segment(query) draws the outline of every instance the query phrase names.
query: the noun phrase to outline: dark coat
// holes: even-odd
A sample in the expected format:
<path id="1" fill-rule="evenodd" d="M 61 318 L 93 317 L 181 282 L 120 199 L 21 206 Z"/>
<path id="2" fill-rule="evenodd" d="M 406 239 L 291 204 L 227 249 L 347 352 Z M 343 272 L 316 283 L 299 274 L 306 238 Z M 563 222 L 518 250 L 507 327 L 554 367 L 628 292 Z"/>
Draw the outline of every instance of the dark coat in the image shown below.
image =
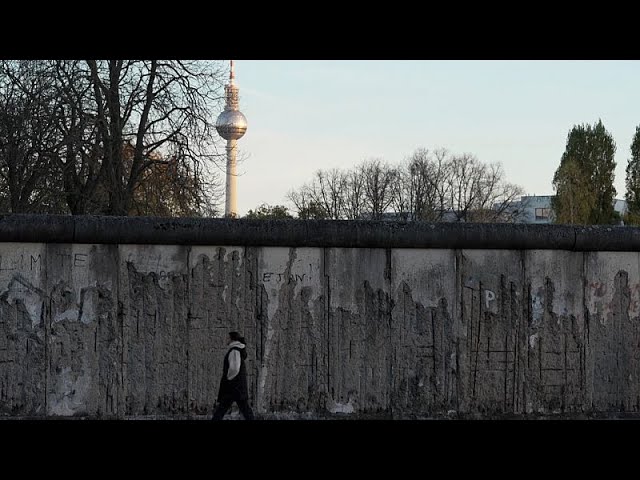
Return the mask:
<path id="1" fill-rule="evenodd" d="M 245 360 L 247 357 L 246 348 L 232 347 L 228 351 L 225 356 L 223 366 L 223 374 L 220 382 L 220 386 L 218 396 L 218 402 L 225 400 L 231 400 L 235 401 L 248 399 L 248 392 Z M 229 380 L 227 378 L 229 367 L 229 355 L 234 350 L 239 351 L 241 360 L 239 372 L 233 379 Z"/>

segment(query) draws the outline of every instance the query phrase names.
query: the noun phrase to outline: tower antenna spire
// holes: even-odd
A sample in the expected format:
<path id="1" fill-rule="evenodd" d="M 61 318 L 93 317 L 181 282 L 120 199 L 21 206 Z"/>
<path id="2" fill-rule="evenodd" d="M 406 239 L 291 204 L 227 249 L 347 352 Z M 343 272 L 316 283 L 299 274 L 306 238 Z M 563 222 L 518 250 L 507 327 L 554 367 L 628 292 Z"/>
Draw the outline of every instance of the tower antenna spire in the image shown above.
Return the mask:
<path id="1" fill-rule="evenodd" d="M 247 128 L 247 122 L 245 116 L 239 111 L 239 89 L 234 83 L 235 74 L 233 60 L 230 60 L 230 69 L 229 84 L 225 86 L 226 104 L 224 110 L 218 117 L 216 121 L 216 129 L 221 137 L 227 140 L 227 158 L 226 181 L 225 210 L 225 216 L 233 218 L 237 216 L 237 193 L 236 184 L 237 176 L 236 172 L 237 142 L 245 133 Z"/>

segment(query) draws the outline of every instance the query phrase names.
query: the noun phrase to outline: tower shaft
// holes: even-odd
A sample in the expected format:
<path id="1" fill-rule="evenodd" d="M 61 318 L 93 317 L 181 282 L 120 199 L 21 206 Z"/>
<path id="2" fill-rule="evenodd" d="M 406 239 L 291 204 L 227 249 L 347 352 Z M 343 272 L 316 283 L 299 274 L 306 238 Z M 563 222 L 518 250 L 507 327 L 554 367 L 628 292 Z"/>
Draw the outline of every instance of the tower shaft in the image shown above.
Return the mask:
<path id="1" fill-rule="evenodd" d="M 237 202 L 236 179 L 237 179 L 236 170 L 237 140 L 235 139 L 228 139 L 226 149 L 227 157 L 226 180 L 225 217 L 235 217 L 237 214 Z"/>
<path id="2" fill-rule="evenodd" d="M 234 76 L 233 61 L 231 61 L 230 77 L 229 84 L 225 86 L 226 102 L 224 110 L 218 117 L 216 121 L 216 129 L 221 137 L 227 140 L 226 152 L 227 156 L 225 203 L 225 217 L 237 217 L 237 192 L 236 188 L 237 176 L 236 168 L 237 162 L 237 140 L 243 137 L 247 128 L 247 122 L 245 117 L 239 110 L 239 89 L 234 83 Z"/>

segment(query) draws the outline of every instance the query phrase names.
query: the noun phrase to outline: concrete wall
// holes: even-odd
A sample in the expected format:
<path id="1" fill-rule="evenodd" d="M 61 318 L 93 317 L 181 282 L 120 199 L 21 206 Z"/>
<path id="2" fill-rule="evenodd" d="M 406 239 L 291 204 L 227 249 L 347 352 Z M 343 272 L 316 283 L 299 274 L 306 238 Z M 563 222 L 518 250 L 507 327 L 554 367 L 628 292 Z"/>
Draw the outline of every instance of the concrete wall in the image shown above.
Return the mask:
<path id="1" fill-rule="evenodd" d="M 0 416 L 193 417 L 210 414 L 216 398 L 228 330 L 241 330 L 248 341 L 249 391 L 255 411 L 266 418 L 281 416 L 319 417 L 334 414 L 404 418 L 450 415 L 496 417 L 527 414 L 565 414 L 570 416 L 640 411 L 640 232 L 634 228 L 477 225 L 389 225 L 366 222 L 282 222 L 13 216 L 0 218 Z"/>

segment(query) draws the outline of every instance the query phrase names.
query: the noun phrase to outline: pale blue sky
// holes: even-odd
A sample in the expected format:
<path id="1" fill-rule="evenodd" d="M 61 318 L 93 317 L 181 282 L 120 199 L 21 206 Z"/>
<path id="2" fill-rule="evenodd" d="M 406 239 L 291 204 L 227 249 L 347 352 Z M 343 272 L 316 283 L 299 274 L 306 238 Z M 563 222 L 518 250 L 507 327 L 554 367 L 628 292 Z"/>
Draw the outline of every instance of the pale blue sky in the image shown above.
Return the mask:
<path id="1" fill-rule="evenodd" d="M 419 147 L 432 148 L 444 147 L 454 153 L 474 153 L 482 162 L 502 162 L 508 181 L 521 185 L 528 194 L 553 194 L 552 178 L 564 149 L 568 132 L 574 124 L 593 123 L 600 118 L 616 142 L 616 197 L 623 198 L 626 165 L 633 133 L 640 122 L 640 61 L 381 61 L 298 61 L 240 60 L 235 62 L 236 82 L 240 88 L 241 108 L 249 123 L 246 135 L 239 143 L 239 149 L 246 158 L 238 169 L 238 208 L 240 216 L 262 203 L 287 205 L 286 192 L 310 180 L 316 169 L 349 168 L 366 159 L 376 157 L 392 163 L 403 160 Z"/>

